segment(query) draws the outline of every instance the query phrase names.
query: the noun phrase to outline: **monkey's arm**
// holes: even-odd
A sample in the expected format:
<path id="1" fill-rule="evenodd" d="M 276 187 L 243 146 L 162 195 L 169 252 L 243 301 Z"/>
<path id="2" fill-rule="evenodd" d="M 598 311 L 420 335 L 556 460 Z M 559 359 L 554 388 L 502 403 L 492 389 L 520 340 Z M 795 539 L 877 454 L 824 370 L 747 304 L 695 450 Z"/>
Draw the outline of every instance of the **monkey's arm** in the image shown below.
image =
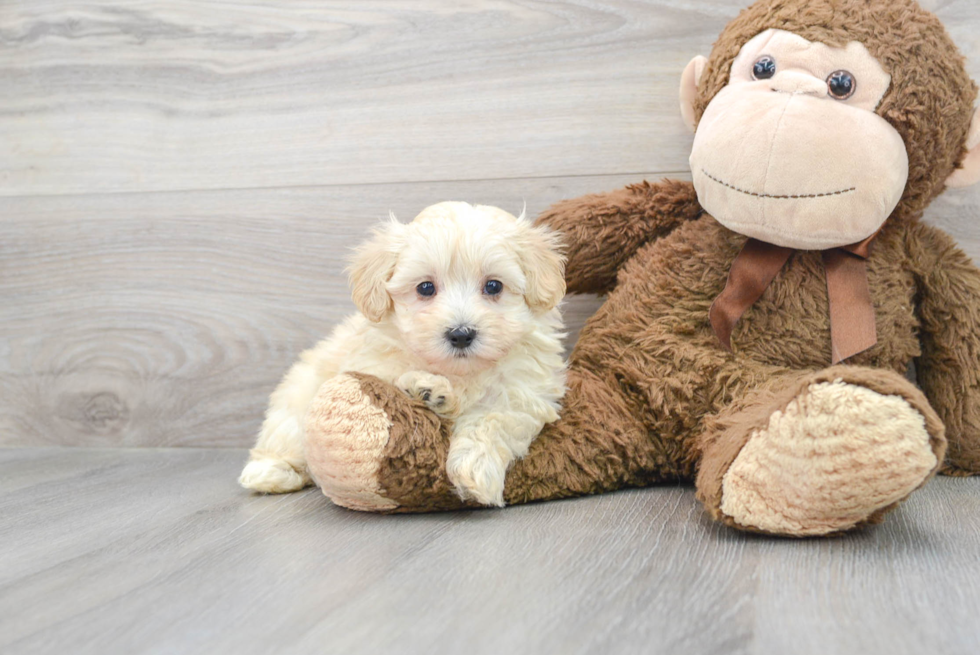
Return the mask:
<path id="1" fill-rule="evenodd" d="M 980 474 L 980 272 L 948 235 L 934 228 L 919 225 L 918 237 L 913 237 L 910 250 L 919 279 L 919 317 L 921 321 L 922 354 L 916 365 L 918 381 L 933 407 L 945 424 L 949 446 L 943 473 L 954 475 Z"/>
<path id="2" fill-rule="evenodd" d="M 656 183 L 645 182 L 607 193 L 594 194 L 559 202 L 541 214 L 536 222 L 549 226 L 560 233 L 566 248 L 566 282 L 569 293 L 607 293 L 614 288 L 618 269 L 646 243 L 666 235 L 683 222 L 695 219 L 702 213 L 693 185 L 689 182 L 666 180 Z"/>

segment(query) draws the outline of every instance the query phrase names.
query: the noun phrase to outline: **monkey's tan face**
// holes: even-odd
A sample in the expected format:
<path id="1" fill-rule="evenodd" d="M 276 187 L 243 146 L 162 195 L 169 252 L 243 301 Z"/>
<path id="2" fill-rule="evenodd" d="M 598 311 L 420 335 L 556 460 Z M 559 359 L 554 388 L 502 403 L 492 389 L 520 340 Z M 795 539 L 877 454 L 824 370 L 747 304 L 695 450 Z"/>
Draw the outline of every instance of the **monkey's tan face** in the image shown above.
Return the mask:
<path id="1" fill-rule="evenodd" d="M 729 83 L 708 105 L 698 126 L 690 159 L 694 183 L 702 206 L 723 225 L 739 233 L 785 247 L 814 250 L 854 244 L 874 234 L 894 210 L 902 196 L 908 176 L 908 158 L 902 138 L 893 127 L 875 112 L 890 84 L 890 77 L 862 44 L 853 41 L 845 48 L 834 48 L 779 30 L 768 30 L 744 45 L 733 64 Z"/>

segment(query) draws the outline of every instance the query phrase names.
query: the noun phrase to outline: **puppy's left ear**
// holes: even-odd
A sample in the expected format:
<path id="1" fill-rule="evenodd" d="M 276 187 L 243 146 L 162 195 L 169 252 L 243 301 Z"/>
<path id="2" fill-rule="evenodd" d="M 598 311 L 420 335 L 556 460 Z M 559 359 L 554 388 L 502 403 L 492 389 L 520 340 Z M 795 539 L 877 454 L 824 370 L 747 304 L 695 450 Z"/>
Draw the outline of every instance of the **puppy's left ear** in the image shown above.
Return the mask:
<path id="1" fill-rule="evenodd" d="M 386 289 L 386 284 L 393 275 L 400 250 L 400 235 L 404 227 L 392 216 L 391 222 L 374 230 L 372 238 L 356 249 L 348 274 L 353 300 L 358 309 L 372 322 L 380 322 L 392 306 L 392 300 Z"/>
<path id="2" fill-rule="evenodd" d="M 518 222 L 519 228 L 513 242 L 526 279 L 525 299 L 531 309 L 538 312 L 553 309 L 565 295 L 566 288 L 564 276 L 565 259 L 562 253 L 562 245 L 558 234 L 543 226 L 535 226 L 522 215 Z"/>

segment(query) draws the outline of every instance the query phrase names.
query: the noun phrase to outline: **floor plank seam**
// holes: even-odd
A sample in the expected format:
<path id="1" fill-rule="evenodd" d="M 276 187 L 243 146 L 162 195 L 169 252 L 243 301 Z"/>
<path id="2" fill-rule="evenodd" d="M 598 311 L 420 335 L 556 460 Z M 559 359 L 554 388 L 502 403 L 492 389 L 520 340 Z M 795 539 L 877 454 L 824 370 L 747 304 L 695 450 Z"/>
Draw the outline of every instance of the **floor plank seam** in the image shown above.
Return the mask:
<path id="1" fill-rule="evenodd" d="M 410 180 L 346 183 L 227 187 L 130 190 L 83 192 L 18 194 L 0 194 L 0 201 L 7 199 L 12 200 L 83 197 L 87 198 L 120 196 L 212 193 L 268 192 L 340 188 L 412 185 L 473 184 L 515 181 L 535 181 L 553 179 L 557 180 L 591 178 L 642 177 L 646 179 L 658 179 L 666 177 L 690 177 L 690 171 L 648 171 L 641 172 L 584 173 L 564 174 L 528 175 L 524 176 L 426 180 Z"/>

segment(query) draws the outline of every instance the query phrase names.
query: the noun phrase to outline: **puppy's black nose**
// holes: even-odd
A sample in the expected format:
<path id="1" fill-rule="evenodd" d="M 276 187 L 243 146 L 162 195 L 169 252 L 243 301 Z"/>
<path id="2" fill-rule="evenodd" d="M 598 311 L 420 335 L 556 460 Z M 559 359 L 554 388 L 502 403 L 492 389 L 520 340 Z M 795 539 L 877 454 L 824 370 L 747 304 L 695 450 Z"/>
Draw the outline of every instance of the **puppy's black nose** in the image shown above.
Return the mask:
<path id="1" fill-rule="evenodd" d="M 446 337 L 454 349 L 465 349 L 471 345 L 477 334 L 475 329 L 467 327 L 457 327 L 446 331 Z"/>

